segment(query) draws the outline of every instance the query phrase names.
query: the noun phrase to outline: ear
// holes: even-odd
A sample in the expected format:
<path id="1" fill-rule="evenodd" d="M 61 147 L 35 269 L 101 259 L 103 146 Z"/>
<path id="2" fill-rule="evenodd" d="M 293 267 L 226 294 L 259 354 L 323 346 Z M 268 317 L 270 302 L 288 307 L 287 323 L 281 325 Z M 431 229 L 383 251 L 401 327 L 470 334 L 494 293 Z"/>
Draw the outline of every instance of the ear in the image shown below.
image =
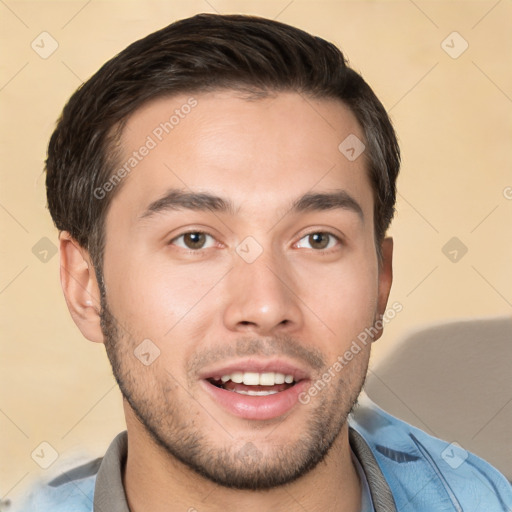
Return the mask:
<path id="1" fill-rule="evenodd" d="M 382 260 L 379 266 L 378 289 L 377 317 L 375 321 L 381 320 L 386 311 L 387 304 L 391 288 L 393 275 L 392 270 L 393 244 L 393 240 L 391 237 L 387 237 L 382 241 L 381 248 Z M 373 342 L 380 338 L 383 332 L 383 323 L 379 321 L 376 327 L 379 331 L 373 339 Z"/>
<path id="2" fill-rule="evenodd" d="M 73 319 L 85 338 L 95 342 L 103 342 L 103 336 L 100 325 L 100 292 L 95 273 L 88 251 L 79 245 L 68 232 L 64 231 L 59 234 L 60 246 L 60 278 L 62 287 L 67 305 Z"/>

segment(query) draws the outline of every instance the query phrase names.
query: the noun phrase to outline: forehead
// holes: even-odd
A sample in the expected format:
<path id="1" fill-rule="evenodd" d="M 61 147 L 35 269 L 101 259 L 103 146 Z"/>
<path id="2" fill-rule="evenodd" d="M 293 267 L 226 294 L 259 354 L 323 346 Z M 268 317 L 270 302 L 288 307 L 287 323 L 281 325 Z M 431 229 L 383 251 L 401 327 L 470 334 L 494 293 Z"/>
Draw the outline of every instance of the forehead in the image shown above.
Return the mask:
<path id="1" fill-rule="evenodd" d="M 229 89 L 199 94 L 182 94 L 151 101 L 135 112 L 126 123 L 121 140 L 122 153 L 117 169 L 124 169 L 121 190 L 115 196 L 110 209 L 122 208 L 128 217 L 135 217 L 167 190 L 174 188 L 197 192 L 206 192 L 229 198 L 235 206 L 249 209 L 264 205 L 267 212 L 278 210 L 286 203 L 310 191 L 342 189 L 357 197 L 364 210 L 372 208 L 372 193 L 366 170 L 366 162 L 364 152 L 358 159 L 349 159 L 339 146 L 346 140 L 364 140 L 362 130 L 351 110 L 339 100 L 316 99 L 292 92 L 283 92 L 248 101 Z"/>

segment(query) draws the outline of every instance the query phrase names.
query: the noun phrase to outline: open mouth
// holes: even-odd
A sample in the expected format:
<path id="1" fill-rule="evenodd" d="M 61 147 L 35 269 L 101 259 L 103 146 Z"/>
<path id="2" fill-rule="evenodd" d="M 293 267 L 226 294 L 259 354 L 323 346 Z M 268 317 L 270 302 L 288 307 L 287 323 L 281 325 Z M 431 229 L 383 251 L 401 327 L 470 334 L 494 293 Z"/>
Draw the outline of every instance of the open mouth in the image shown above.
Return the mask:
<path id="1" fill-rule="evenodd" d="M 268 361 L 244 360 L 229 364 L 221 368 L 205 370 L 200 376 L 202 384 L 204 390 L 215 403 L 232 415 L 248 420 L 264 421 L 282 417 L 293 409 L 299 402 L 298 396 L 308 387 L 310 380 L 309 373 L 295 365 L 280 360 Z"/>
<path id="2" fill-rule="evenodd" d="M 262 372 L 264 373 L 235 371 L 233 373 L 205 379 L 211 384 L 218 388 L 234 392 L 239 394 L 253 396 L 266 396 L 279 393 L 292 387 L 297 383 L 293 375 L 276 372 Z"/>

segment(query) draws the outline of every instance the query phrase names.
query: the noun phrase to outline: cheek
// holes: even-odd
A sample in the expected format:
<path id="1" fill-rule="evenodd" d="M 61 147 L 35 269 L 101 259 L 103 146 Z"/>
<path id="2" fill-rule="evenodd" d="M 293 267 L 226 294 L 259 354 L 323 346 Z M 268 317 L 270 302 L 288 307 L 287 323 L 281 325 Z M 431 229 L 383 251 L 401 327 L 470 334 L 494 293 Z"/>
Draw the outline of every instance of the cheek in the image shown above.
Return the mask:
<path id="1" fill-rule="evenodd" d="M 191 320 L 199 327 L 199 323 L 207 321 L 202 304 L 223 274 L 222 269 L 209 266 L 198 263 L 178 266 L 172 265 L 164 258 L 153 258 L 141 256 L 140 258 L 127 259 L 121 264 L 111 267 L 111 271 L 105 274 L 109 304 L 113 313 L 129 330 L 133 337 L 166 342 L 173 334 L 191 325 Z"/>
<path id="2" fill-rule="evenodd" d="M 352 258 L 342 263 L 334 265 L 329 269 L 310 267 L 301 272 L 303 276 L 300 296 L 313 313 L 333 331 L 333 336 L 339 351 L 345 345 L 349 344 L 357 335 L 374 322 L 377 306 L 378 283 L 376 270 L 364 258 Z"/>

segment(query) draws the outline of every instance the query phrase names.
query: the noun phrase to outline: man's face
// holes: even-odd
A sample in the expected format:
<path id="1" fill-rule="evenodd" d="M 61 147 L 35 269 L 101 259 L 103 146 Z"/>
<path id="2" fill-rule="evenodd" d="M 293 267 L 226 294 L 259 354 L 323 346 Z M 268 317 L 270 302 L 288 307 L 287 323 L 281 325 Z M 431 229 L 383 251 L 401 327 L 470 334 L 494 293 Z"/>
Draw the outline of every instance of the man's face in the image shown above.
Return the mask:
<path id="1" fill-rule="evenodd" d="M 359 333 L 374 323 L 389 290 L 379 271 L 374 240 L 373 197 L 363 155 L 351 162 L 337 147 L 351 133 L 363 140 L 362 132 L 352 113 L 338 100 L 312 100 L 290 92 L 248 102 L 229 90 L 213 93 L 193 95 L 198 104 L 183 109 L 191 95 L 160 99 L 138 110 L 128 121 L 122 139 L 121 167 L 138 150 L 137 161 L 112 202 L 106 221 L 106 246 L 103 265 L 107 309 L 103 314 L 105 342 L 119 384 L 129 403 L 128 416 L 137 417 L 151 437 L 175 457 L 208 478 L 223 485 L 245 488 L 265 488 L 291 481 L 316 465 L 346 428 L 345 421 L 358 396 L 366 374 L 370 350 L 366 347 L 305 405 L 298 400 L 350 346 Z M 180 114 L 167 134 L 160 125 L 179 109 Z"/>

